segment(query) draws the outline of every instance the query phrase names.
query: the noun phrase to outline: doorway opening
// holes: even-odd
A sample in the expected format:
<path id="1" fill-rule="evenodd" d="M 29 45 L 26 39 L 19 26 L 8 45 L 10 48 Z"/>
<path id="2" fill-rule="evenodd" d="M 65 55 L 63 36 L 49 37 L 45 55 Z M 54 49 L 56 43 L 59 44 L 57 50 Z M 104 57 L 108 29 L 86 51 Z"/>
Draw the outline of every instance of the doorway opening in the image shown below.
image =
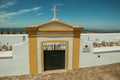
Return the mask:
<path id="1" fill-rule="evenodd" d="M 67 69 L 68 65 L 68 42 L 66 41 L 46 41 L 42 42 L 42 71 L 55 70 Z"/>

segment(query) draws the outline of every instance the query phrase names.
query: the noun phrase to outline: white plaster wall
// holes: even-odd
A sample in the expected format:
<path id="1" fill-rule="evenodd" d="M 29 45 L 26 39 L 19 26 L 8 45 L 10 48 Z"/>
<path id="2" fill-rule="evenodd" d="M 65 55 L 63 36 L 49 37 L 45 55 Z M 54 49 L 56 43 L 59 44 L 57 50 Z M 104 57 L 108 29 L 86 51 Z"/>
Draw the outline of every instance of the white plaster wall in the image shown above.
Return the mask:
<path id="1" fill-rule="evenodd" d="M 80 47 L 81 45 L 80 50 L 81 54 L 80 55 L 80 59 L 79 66 L 80 68 L 93 66 L 104 65 L 114 63 L 116 63 L 120 62 L 120 52 L 117 52 L 113 51 L 115 52 L 100 53 L 97 54 L 93 53 L 93 45 L 92 45 L 96 38 L 97 38 L 101 41 L 104 40 L 108 41 L 111 40 L 111 41 L 115 39 L 119 39 L 118 38 L 120 39 L 120 33 L 104 33 L 102 34 L 81 34 L 81 42 Z M 87 43 L 90 43 L 91 47 L 91 52 L 83 52 L 82 50 L 84 46 L 83 45 Z M 89 36 L 90 41 L 87 41 L 88 39 Z M 97 57 L 100 56 L 99 58 Z"/>
<path id="2" fill-rule="evenodd" d="M 0 57 L 0 78 L 1 76 L 5 76 L 18 75 L 29 74 L 29 54 L 28 35 L 26 34 L 11 34 L 7 35 L 0 35 L 0 41 L 3 45 L 4 44 L 8 43 L 13 45 L 13 57 L 11 58 L 7 58 L 1 59 Z M 93 53 L 92 42 L 97 38 L 98 38 L 102 41 L 103 40 L 110 40 L 116 38 L 120 38 L 120 33 L 106 33 L 104 34 L 81 34 L 80 49 L 81 54 L 80 55 L 80 61 L 79 66 L 80 68 L 94 66 L 103 65 L 107 64 L 116 63 L 120 62 L 120 52 L 113 52 L 103 53 L 95 54 Z M 68 40 L 69 42 L 69 51 L 70 49 L 68 56 L 69 61 L 68 64 L 68 69 L 71 70 L 72 68 L 72 44 L 73 38 L 71 37 L 38 37 L 37 40 L 37 48 L 38 62 L 39 74 L 41 71 L 41 52 L 40 54 L 41 47 L 40 42 L 46 40 Z M 84 46 L 83 46 L 86 42 L 88 38 L 89 36 L 90 40 L 91 41 L 86 43 L 90 43 L 91 47 L 91 52 L 83 52 L 82 50 Z M 23 36 L 26 36 L 26 40 L 24 42 L 23 40 Z M 100 56 L 100 58 L 97 57 Z"/>
<path id="3" fill-rule="evenodd" d="M 41 55 L 40 57 L 41 53 L 40 54 L 41 50 L 40 52 L 41 48 L 40 42 L 42 41 L 53 40 L 65 40 L 69 41 L 69 46 L 68 59 L 68 69 L 71 70 L 72 68 L 72 44 L 73 38 L 71 37 L 39 37 L 37 38 L 37 42 L 38 46 L 37 44 L 37 49 L 38 55 L 37 53 L 38 57 L 38 69 L 40 74 L 41 72 Z"/>
<path id="4" fill-rule="evenodd" d="M 0 58 L 0 78 L 1 76 L 5 76 L 18 75 L 29 74 L 29 57 L 28 42 L 28 35 L 26 34 L 12 34 L 10 35 L 0 35 L 0 42 L 3 44 L 9 43 L 10 44 L 13 46 L 13 52 L 12 50 L 13 57 L 11 58 Z M 23 36 L 27 37 L 26 38 L 25 42 L 24 40 L 23 42 Z"/>

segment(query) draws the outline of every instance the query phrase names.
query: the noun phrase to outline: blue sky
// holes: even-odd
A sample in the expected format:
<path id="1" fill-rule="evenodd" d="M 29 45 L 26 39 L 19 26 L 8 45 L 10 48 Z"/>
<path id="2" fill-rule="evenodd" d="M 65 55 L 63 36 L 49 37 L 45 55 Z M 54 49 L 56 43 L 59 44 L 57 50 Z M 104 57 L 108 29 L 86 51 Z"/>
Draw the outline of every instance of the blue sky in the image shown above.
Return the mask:
<path id="1" fill-rule="evenodd" d="M 85 28 L 100 29 L 120 29 L 120 0 L 0 0 L 0 28 L 12 28 L 14 27 L 21 28 L 29 26 L 31 26 L 39 24 L 50 21 L 53 17 L 53 12 L 50 10 L 52 9 L 54 5 L 56 5 L 58 9 L 57 14 L 57 18 L 61 21 L 70 24 L 79 26 L 84 26 Z"/>

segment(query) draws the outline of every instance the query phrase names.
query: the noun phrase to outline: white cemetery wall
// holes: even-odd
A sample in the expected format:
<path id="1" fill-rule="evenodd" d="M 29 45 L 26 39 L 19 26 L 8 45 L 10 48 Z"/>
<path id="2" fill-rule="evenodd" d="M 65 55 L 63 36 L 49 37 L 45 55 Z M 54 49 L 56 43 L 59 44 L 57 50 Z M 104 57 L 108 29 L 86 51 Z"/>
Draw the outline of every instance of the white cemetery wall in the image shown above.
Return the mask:
<path id="1" fill-rule="evenodd" d="M 38 55 L 37 53 L 38 57 L 38 69 L 40 73 L 41 71 L 41 44 L 40 46 L 41 41 L 55 40 L 64 40 L 69 41 L 68 45 L 69 44 L 68 50 L 69 48 L 68 55 L 68 69 L 71 70 L 72 68 L 72 44 L 73 38 L 71 37 L 39 37 L 37 38 L 37 42 L 38 46 L 37 44 L 37 49 Z"/>
<path id="2" fill-rule="evenodd" d="M 113 63 L 117 63 L 120 62 L 120 46 L 119 46 L 115 44 L 112 46 L 108 45 L 110 46 L 104 45 L 105 46 L 99 45 L 102 47 L 99 47 L 93 48 L 93 41 L 94 43 L 96 39 L 100 41 L 100 42 L 104 41 L 108 42 L 107 41 L 109 42 L 110 41 L 112 42 L 120 40 L 120 33 L 102 33 L 98 34 L 97 32 L 97 34 L 93 33 L 94 34 L 89 33 L 91 34 L 81 34 L 81 42 L 80 47 L 81 45 L 80 50 L 81 54 L 80 55 L 80 62 L 79 66 L 80 68 L 85 67 L 95 66 L 109 64 Z M 88 45 L 87 49 L 86 50 L 85 46 Z"/>
<path id="3" fill-rule="evenodd" d="M 80 51 L 81 52 L 80 57 L 80 62 L 79 66 L 80 68 L 85 67 L 95 66 L 109 64 L 113 63 L 117 63 L 120 62 L 120 50 L 119 46 L 115 47 L 108 47 L 107 49 L 105 48 L 99 49 L 95 51 L 95 48 L 93 48 L 93 41 L 94 43 L 96 39 L 99 39 L 99 41 L 103 41 L 103 40 L 107 41 L 111 40 L 112 41 L 120 39 L 120 33 L 107 33 L 103 34 L 81 34 Z M 8 55 L 10 57 L 4 57 L 6 56 L 0 57 L 0 76 L 4 76 L 17 75 L 29 74 L 29 54 L 28 35 L 26 34 L 8 34 L 10 35 L 4 34 L 6 35 L 0 35 L 0 45 L 3 44 L 8 45 L 12 45 L 12 57 Z M 38 37 L 37 39 L 37 43 L 38 67 L 40 73 L 41 71 L 41 55 L 40 51 L 41 47 L 40 43 L 41 41 L 54 40 L 65 40 L 69 41 L 69 45 L 68 64 L 68 69 L 71 70 L 72 68 L 72 45 L 73 38 L 71 37 Z M 99 50 L 101 49 L 101 53 L 96 52 Z M 109 49 L 111 49 L 114 51 L 109 51 Z M 85 45 L 86 46 L 87 44 L 87 49 L 86 49 Z M 5 50 L 3 49 L 2 49 L 3 51 Z"/>
<path id="4" fill-rule="evenodd" d="M 12 53 L 12 58 L 11 56 L 9 57 L 1 56 L 1 55 L 2 53 L 3 55 L 4 51 L 0 51 L 0 55 L 1 57 L 0 58 L 0 78 L 1 76 L 5 76 L 18 75 L 29 74 L 29 59 L 28 44 L 28 35 L 26 34 L 7 34 L 9 35 L 5 34 L 7 35 L 0 35 L 0 41 L 1 45 L 7 45 L 7 44 L 12 46 L 12 51 L 11 49 Z"/>

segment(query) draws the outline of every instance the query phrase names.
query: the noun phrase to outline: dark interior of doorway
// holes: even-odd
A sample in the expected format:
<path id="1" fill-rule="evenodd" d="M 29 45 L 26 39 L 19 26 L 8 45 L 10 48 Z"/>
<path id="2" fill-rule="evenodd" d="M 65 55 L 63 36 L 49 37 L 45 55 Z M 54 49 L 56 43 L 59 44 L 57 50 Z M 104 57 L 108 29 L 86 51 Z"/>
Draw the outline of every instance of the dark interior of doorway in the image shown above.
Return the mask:
<path id="1" fill-rule="evenodd" d="M 44 50 L 44 71 L 50 70 L 54 70 L 65 69 L 65 50 Z"/>

